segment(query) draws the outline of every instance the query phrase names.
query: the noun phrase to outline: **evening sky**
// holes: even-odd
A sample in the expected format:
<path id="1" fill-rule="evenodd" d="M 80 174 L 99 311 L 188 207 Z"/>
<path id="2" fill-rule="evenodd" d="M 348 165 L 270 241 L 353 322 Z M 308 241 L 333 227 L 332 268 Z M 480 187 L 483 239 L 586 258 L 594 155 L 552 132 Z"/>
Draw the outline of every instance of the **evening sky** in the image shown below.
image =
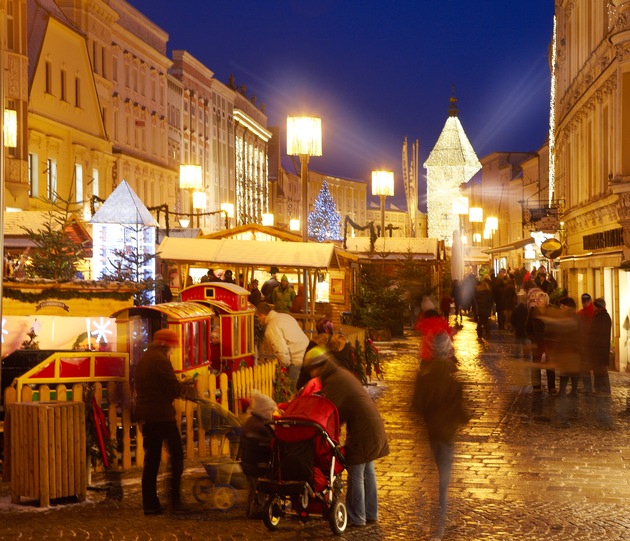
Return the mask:
<path id="1" fill-rule="evenodd" d="M 225 84 L 233 73 L 237 86 L 247 85 L 247 96 L 255 95 L 266 107 L 269 126 L 286 126 L 286 115 L 315 114 L 323 119 L 323 156 L 311 159 L 310 168 L 329 175 L 369 181 L 373 169 L 391 169 L 396 173 L 396 201 L 405 207 L 401 173 L 402 139 L 419 140 L 421 165 L 434 145 L 446 121 L 452 84 L 458 99 L 459 118 L 479 158 L 496 151 L 536 151 L 545 143 L 549 122 L 550 73 L 548 52 L 553 30 L 553 0 L 545 0 L 283 0 L 130 0 L 132 5 L 169 34 L 169 51 L 183 48 L 207 66 Z M 284 155 L 283 164 L 293 173 L 293 164 Z M 426 207 L 422 194 L 419 208 Z"/>

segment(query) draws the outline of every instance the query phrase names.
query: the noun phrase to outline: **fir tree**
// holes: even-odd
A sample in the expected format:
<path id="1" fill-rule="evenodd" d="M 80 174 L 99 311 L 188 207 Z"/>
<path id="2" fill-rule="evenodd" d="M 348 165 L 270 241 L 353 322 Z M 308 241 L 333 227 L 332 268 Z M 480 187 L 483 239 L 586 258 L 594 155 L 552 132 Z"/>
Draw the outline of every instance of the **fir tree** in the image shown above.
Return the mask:
<path id="1" fill-rule="evenodd" d="M 129 241 L 125 248 L 112 251 L 113 258 L 109 259 L 107 269 L 100 278 L 106 281 L 127 282 L 137 282 L 140 287 L 135 296 L 134 305 L 139 306 L 152 304 L 156 288 L 162 285 L 152 278 L 149 268 L 158 254 L 143 253 L 140 244 L 145 227 L 126 227 L 125 238 Z"/>
<path id="2" fill-rule="evenodd" d="M 327 182 L 324 179 L 320 192 L 315 200 L 315 210 L 308 215 L 308 231 L 309 237 L 313 237 L 321 242 L 327 240 L 341 240 L 341 217 L 336 208 L 336 205 L 330 193 Z"/>

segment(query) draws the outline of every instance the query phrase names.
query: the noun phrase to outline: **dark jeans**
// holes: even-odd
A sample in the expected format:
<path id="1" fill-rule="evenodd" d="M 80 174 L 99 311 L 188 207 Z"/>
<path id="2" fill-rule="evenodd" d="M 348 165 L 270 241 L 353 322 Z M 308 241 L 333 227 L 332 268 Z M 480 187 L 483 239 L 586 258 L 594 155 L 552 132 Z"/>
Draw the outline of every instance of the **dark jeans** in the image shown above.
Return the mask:
<path id="1" fill-rule="evenodd" d="M 478 338 L 482 338 L 484 329 L 487 337 L 489 334 L 489 316 L 485 315 L 477 315 L 477 334 Z"/>
<path id="2" fill-rule="evenodd" d="M 171 505 L 180 505 L 180 492 L 181 478 L 184 466 L 182 440 L 177 425 L 175 421 L 165 421 L 163 422 L 145 422 L 142 427 L 143 441 L 143 447 L 145 452 L 144 465 L 142 475 L 142 497 L 144 510 L 160 508 L 160 503 L 157 493 L 157 478 L 160 466 L 163 440 L 167 442 L 171 465 L 170 494 Z"/>

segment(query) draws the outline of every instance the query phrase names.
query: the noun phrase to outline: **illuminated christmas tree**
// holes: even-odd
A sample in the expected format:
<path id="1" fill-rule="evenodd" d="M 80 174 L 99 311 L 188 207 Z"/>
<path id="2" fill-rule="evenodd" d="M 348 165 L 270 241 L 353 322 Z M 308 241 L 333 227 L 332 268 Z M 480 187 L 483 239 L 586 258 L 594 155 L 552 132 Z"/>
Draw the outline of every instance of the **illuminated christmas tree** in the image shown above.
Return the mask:
<path id="1" fill-rule="evenodd" d="M 314 202 L 314 206 L 315 210 L 308 214 L 308 235 L 315 238 L 321 242 L 327 240 L 341 240 L 341 217 L 336 208 L 336 205 L 330 193 L 327 182 L 324 180 L 320 191 Z"/>

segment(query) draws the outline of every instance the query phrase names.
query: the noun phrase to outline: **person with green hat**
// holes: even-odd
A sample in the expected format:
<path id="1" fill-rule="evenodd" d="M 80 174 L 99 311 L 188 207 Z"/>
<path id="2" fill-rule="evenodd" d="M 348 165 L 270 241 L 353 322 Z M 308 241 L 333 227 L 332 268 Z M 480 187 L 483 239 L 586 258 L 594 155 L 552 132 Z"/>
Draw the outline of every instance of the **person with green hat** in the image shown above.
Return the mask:
<path id="1" fill-rule="evenodd" d="M 291 309 L 293 301 L 296 295 L 295 291 L 289 283 L 286 273 L 281 279 L 280 285 L 275 288 L 273 292 L 272 299 L 275 311 L 282 313 L 289 313 Z"/>

